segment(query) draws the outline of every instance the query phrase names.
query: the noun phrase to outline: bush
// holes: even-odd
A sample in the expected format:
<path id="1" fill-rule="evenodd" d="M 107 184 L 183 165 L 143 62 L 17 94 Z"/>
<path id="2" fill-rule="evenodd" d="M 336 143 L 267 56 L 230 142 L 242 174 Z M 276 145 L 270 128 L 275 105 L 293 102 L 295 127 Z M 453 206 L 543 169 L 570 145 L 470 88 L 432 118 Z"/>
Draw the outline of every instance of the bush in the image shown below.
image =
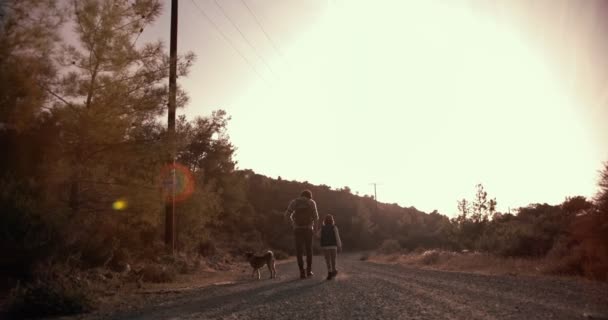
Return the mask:
<path id="1" fill-rule="evenodd" d="M 142 280 L 146 282 L 159 283 L 164 283 L 174 281 L 176 277 L 176 272 L 173 268 L 164 265 L 154 264 L 150 264 L 143 267 L 142 273 Z"/>
<path id="2" fill-rule="evenodd" d="M 109 269 L 115 272 L 124 272 L 129 264 L 130 259 L 130 255 L 128 250 L 124 248 L 120 248 L 116 250 L 115 250 L 107 266 Z"/>
<path id="3" fill-rule="evenodd" d="M 200 241 L 200 242 L 197 249 L 199 254 L 204 257 L 207 257 L 215 255 L 217 253 L 217 249 L 214 243 L 210 240 L 202 240 L 204 241 Z"/>
<path id="4" fill-rule="evenodd" d="M 431 265 L 436 264 L 439 262 L 440 256 L 440 252 L 436 250 L 428 250 L 430 251 L 425 251 L 422 255 L 420 261 L 423 265 Z"/>
<path id="5" fill-rule="evenodd" d="M 73 248 L 82 253 L 80 259 L 84 267 L 90 268 L 101 267 L 112 259 L 114 248 L 114 241 L 110 238 L 100 233 L 91 237 L 88 241 L 79 244 L 80 248 Z"/>
<path id="6" fill-rule="evenodd" d="M 578 217 L 574 224 L 573 237 L 580 244 L 581 256 L 581 265 L 583 273 L 587 278 L 598 280 L 608 281 L 608 212 L 604 212 L 594 211 Z"/>
<path id="7" fill-rule="evenodd" d="M 582 259 L 583 261 L 582 252 L 579 248 L 575 248 L 565 255 L 559 256 L 555 256 L 547 257 L 547 265 L 543 269 L 543 273 L 547 274 L 558 275 L 583 275 Z"/>
<path id="8" fill-rule="evenodd" d="M 134 250 L 133 252 L 135 255 L 134 259 L 137 259 L 147 261 L 159 261 L 159 255 L 166 252 L 166 247 L 164 243 L 160 241 L 155 241 L 136 251 Z"/>
<path id="9" fill-rule="evenodd" d="M 175 268 L 180 274 L 191 274 L 195 272 L 199 269 L 201 264 L 199 256 L 192 256 L 185 254 L 178 254 L 175 258 L 172 264 Z"/>
<path id="10" fill-rule="evenodd" d="M 64 280 L 41 281 L 22 287 L 17 287 L 11 291 L 8 303 L 8 313 L 13 316 L 18 317 L 43 317 L 50 316 L 71 315 L 91 311 L 93 304 L 89 292 L 80 286 L 70 281 L 63 279 Z"/>
<path id="11" fill-rule="evenodd" d="M 284 251 L 275 249 L 274 251 L 273 249 L 273 253 L 274 255 L 276 260 L 284 260 L 288 258 L 289 258 L 289 254 L 288 254 Z"/>
<path id="12" fill-rule="evenodd" d="M 396 253 L 400 251 L 401 251 L 401 247 L 398 241 L 394 239 L 390 239 L 383 241 L 383 242 L 378 250 L 380 253 L 385 254 L 389 254 Z"/>

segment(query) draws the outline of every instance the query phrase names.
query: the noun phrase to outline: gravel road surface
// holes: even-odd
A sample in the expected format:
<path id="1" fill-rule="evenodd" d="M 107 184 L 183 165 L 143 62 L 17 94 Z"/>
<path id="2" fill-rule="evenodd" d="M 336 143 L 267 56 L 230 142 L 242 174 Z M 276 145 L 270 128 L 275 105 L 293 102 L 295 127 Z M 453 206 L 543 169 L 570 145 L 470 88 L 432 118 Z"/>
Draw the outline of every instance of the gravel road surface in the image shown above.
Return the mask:
<path id="1" fill-rule="evenodd" d="M 322 257 L 315 257 L 313 270 L 315 277 L 300 281 L 295 261 L 278 266 L 278 279 L 268 280 L 268 271 L 264 269 L 262 280 L 250 280 L 220 284 L 176 294 L 150 297 L 145 306 L 137 310 L 101 315 L 92 314 L 86 317 L 108 319 L 343 319 L 585 319 L 608 319 L 608 285 L 577 279 L 563 279 L 521 276 L 496 276 L 427 270 L 359 261 L 359 255 L 340 255 L 338 259 L 339 276 L 333 281 L 325 281 L 326 271 Z"/>

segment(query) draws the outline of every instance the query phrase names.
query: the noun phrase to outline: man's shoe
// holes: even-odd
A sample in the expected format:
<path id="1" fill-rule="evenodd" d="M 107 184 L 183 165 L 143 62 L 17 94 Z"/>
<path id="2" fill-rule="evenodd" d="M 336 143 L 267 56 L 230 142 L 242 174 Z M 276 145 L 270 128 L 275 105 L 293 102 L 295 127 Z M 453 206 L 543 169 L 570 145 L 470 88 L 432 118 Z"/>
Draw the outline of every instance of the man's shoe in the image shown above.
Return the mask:
<path id="1" fill-rule="evenodd" d="M 311 277 L 315 274 L 310 270 L 308 270 L 306 274 L 307 277 Z"/>
<path id="2" fill-rule="evenodd" d="M 332 278 L 333 273 L 332 272 L 328 272 L 328 276 L 327 276 L 326 280 L 331 280 Z"/>
<path id="3" fill-rule="evenodd" d="M 335 278 L 337 276 L 338 272 L 339 271 L 335 270 L 332 272 L 332 278 Z"/>
<path id="4" fill-rule="evenodd" d="M 300 273 L 300 279 L 306 279 L 306 274 L 304 270 L 301 270 Z"/>

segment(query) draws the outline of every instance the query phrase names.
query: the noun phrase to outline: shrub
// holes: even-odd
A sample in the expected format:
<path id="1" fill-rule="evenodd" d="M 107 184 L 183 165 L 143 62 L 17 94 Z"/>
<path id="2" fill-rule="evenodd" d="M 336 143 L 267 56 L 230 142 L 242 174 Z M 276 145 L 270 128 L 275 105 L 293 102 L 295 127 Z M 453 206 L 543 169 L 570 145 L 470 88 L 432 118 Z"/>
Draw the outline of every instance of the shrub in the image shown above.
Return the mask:
<path id="1" fill-rule="evenodd" d="M 51 280 L 41 281 L 22 287 L 17 287 L 11 291 L 8 303 L 8 313 L 13 316 L 18 317 L 43 317 L 50 316 L 71 315 L 91 311 L 93 303 L 89 292 L 82 287 L 66 279 L 58 280 Z"/>
<path id="2" fill-rule="evenodd" d="M 143 267 L 142 274 L 142 280 L 146 282 L 159 283 L 164 283 L 174 281 L 176 277 L 176 272 L 173 268 L 164 265 L 154 264 L 149 264 Z"/>
<path id="3" fill-rule="evenodd" d="M 381 253 L 386 254 L 390 254 L 399 252 L 401 249 L 401 247 L 398 241 L 394 239 L 390 239 L 383 241 L 383 242 L 378 250 Z"/>
<path id="4" fill-rule="evenodd" d="M 82 253 L 80 259 L 84 266 L 89 268 L 100 267 L 109 262 L 112 258 L 115 246 L 114 247 L 115 242 L 110 238 L 101 233 L 94 235 L 86 242 L 79 244 L 80 248 L 74 248 Z"/>
<path id="5" fill-rule="evenodd" d="M 275 257 L 275 259 L 280 260 L 284 260 L 288 258 L 289 258 L 289 256 L 286 252 L 281 250 L 275 250 L 277 249 L 273 250 L 273 253 Z"/>
<path id="6" fill-rule="evenodd" d="M 557 275 L 582 275 L 583 271 L 582 260 L 583 260 L 582 251 L 578 247 L 570 250 L 567 254 L 561 255 L 551 254 L 547 256 L 547 265 L 542 269 L 543 273 Z"/>
<path id="7" fill-rule="evenodd" d="M 582 253 L 581 265 L 584 275 L 589 278 L 599 280 L 608 281 L 608 212 L 593 211 L 580 216 L 574 224 L 573 236 L 580 244 L 580 249 Z"/>
<path id="8" fill-rule="evenodd" d="M 144 247 L 139 250 L 132 252 L 137 255 L 133 259 L 138 259 L 152 261 L 159 261 L 159 254 L 160 254 L 166 251 L 166 247 L 163 242 L 159 241 L 154 242 L 150 243 Z"/>
<path id="9" fill-rule="evenodd" d="M 216 254 L 217 253 L 217 249 L 213 241 L 207 239 L 205 240 L 200 241 L 197 249 L 199 254 L 204 257 L 208 257 Z"/>
<path id="10" fill-rule="evenodd" d="M 440 252 L 436 250 L 428 250 L 430 251 L 425 251 L 422 255 L 420 261 L 423 265 L 431 265 L 436 264 L 439 262 L 440 256 Z"/>
<path id="11" fill-rule="evenodd" d="M 195 272 L 200 266 L 201 262 L 199 256 L 193 256 L 185 254 L 178 254 L 175 258 L 172 264 L 175 268 L 180 274 L 191 274 Z"/>
<path id="12" fill-rule="evenodd" d="M 127 249 L 123 248 L 118 248 L 120 249 L 115 250 L 107 266 L 108 267 L 113 271 L 116 272 L 122 272 L 126 270 L 130 260 L 130 255 Z"/>

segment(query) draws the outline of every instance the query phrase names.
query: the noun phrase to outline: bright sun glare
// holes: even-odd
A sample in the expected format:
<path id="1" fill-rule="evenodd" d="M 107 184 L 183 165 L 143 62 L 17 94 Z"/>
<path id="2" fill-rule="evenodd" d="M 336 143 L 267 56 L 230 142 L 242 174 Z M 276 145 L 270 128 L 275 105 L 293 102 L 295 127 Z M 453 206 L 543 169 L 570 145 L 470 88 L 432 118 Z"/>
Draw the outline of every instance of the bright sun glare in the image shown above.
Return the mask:
<path id="1" fill-rule="evenodd" d="M 579 169 L 598 166 L 592 145 L 577 110 L 577 102 L 544 57 L 540 48 L 526 38 L 522 31 L 509 24 L 464 5 L 446 1 L 387 1 L 380 5 L 366 1 L 331 2 L 323 17 L 284 52 L 290 62 L 280 70 L 278 82 L 268 85 L 260 82 L 252 86 L 236 105 L 240 117 L 235 116 L 230 129 L 232 139 L 239 148 L 237 157 L 242 168 L 252 168 L 264 174 L 334 186 L 347 186 L 364 194 L 371 193 L 370 182 L 379 182 L 379 200 L 413 206 L 426 211 L 437 209 L 448 216 L 456 212 L 456 199 L 472 196 L 475 183 L 483 183 L 491 195 L 498 198 L 499 210 L 526 205 L 532 201 L 560 202 L 568 195 L 592 195 L 595 188 L 595 171 L 582 176 Z M 298 172 L 290 176 L 284 172 Z"/>

